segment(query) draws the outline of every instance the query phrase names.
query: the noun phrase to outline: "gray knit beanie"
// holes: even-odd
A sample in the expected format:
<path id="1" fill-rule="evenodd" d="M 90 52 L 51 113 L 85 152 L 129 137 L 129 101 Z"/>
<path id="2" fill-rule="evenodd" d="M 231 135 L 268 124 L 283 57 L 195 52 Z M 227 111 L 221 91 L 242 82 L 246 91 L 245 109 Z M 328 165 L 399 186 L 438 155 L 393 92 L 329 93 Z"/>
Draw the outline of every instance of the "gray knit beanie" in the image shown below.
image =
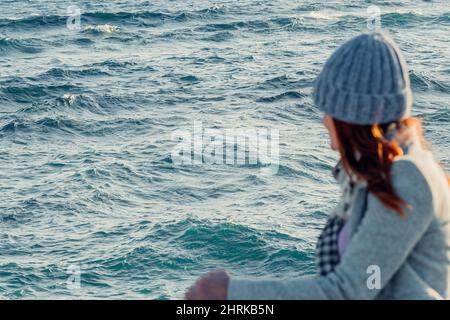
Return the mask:
<path id="1" fill-rule="evenodd" d="M 350 123 L 365 125 L 379 123 L 386 123 L 406 117 L 410 115 L 412 103 L 412 94 L 407 67 L 400 51 L 392 39 L 383 33 L 361 34 L 352 39 L 336 50 L 325 64 L 315 83 L 314 94 L 314 101 L 320 110 L 339 120 Z"/>

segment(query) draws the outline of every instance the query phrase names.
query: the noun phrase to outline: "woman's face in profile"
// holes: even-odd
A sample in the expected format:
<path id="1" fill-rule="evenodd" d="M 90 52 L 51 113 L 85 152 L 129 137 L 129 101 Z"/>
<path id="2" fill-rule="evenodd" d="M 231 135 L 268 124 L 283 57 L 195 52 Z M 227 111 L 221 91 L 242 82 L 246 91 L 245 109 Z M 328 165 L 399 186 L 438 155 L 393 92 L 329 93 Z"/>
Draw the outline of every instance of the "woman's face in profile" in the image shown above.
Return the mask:
<path id="1" fill-rule="evenodd" d="M 332 117 L 328 115 L 324 115 L 323 119 L 323 123 L 324 125 L 327 129 L 329 134 L 330 140 L 330 146 L 332 150 L 338 150 L 339 146 L 336 130 Z"/>

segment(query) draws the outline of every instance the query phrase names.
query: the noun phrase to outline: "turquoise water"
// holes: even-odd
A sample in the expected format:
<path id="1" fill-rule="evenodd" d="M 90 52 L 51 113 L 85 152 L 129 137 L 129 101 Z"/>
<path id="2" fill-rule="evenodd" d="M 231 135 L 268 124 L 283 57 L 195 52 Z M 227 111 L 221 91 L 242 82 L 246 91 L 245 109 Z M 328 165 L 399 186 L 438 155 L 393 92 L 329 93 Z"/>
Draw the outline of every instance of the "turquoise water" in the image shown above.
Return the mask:
<path id="1" fill-rule="evenodd" d="M 367 30 L 367 7 L 377 5 L 381 10 L 381 24 L 401 46 L 411 67 L 411 77 L 415 95 L 415 115 L 422 117 L 437 157 L 446 168 L 450 169 L 449 110 L 450 77 L 449 50 L 450 12 L 447 1 L 285 1 L 281 0 L 239 1 L 86 1 L 2 1 L 0 8 L 0 298 L 179 298 L 198 276 L 212 269 L 226 268 L 234 274 L 285 278 L 314 273 L 313 261 L 315 241 L 329 211 L 336 203 L 338 189 L 329 173 L 338 156 L 328 151 L 327 135 L 320 122 L 321 116 L 313 107 L 310 95 L 313 81 L 326 57 L 347 38 Z M 173 131 L 191 129 L 195 120 L 202 121 L 204 128 L 275 128 L 280 132 L 280 163 L 277 175 L 261 175 L 260 165 L 239 165 L 213 164 L 181 165 L 174 163 L 171 153 L 176 143 L 172 138 Z M 66 23 L 68 5 L 77 5 L 82 11 L 80 30 L 68 30 Z"/>

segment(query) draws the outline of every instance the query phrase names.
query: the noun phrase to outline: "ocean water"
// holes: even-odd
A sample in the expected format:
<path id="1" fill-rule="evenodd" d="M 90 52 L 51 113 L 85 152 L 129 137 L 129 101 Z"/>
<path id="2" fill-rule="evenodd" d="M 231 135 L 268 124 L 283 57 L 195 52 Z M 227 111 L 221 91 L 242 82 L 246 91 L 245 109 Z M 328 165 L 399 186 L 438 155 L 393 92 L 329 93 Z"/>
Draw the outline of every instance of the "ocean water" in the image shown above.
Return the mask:
<path id="1" fill-rule="evenodd" d="M 404 52 L 409 65 L 415 97 L 414 114 L 423 118 L 427 136 L 444 167 L 450 168 L 450 110 L 449 106 L 450 82 L 450 13 L 448 1 L 334 1 L 243 0 L 211 1 L 197 0 L 33 1 L 1 0 L 0 5 L 0 298 L 112 298 L 179 299 L 197 277 L 211 269 L 226 268 L 234 275 L 286 278 L 314 273 L 314 249 L 317 236 L 337 198 L 338 189 L 329 173 L 338 156 L 329 151 L 326 133 L 321 124 L 321 114 L 312 106 L 311 89 L 315 76 L 332 51 L 350 37 L 368 31 L 368 6 L 379 6 L 381 27 L 392 35 Z M 261 175 L 261 165 L 201 164 L 176 164 L 171 156 L 176 143 L 172 134 L 178 130 L 191 130 L 195 122 L 216 130 L 266 128 L 279 129 L 279 168 L 275 175 Z M 81 10 L 80 29 L 67 28 L 68 8 L 73 4 Z"/>

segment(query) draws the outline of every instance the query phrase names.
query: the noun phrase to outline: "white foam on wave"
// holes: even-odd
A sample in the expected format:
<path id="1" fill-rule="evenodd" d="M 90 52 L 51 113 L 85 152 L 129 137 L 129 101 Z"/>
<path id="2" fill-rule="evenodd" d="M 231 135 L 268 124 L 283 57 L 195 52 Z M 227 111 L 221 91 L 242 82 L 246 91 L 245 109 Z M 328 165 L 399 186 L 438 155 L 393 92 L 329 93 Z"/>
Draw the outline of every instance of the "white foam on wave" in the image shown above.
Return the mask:
<path id="1" fill-rule="evenodd" d="M 62 98 L 70 105 L 72 105 L 75 101 L 77 97 L 76 95 L 72 94 L 64 94 Z"/>
<path id="2" fill-rule="evenodd" d="M 351 13 L 347 12 L 341 12 L 323 11 L 312 11 L 307 15 L 309 16 L 316 19 L 329 20 L 333 20 L 341 18 L 341 17 L 351 15 Z"/>
<path id="3" fill-rule="evenodd" d="M 107 24 L 102 25 L 88 26 L 84 28 L 84 31 L 92 31 L 100 33 L 111 33 L 116 32 L 120 29 L 118 26 Z"/>

